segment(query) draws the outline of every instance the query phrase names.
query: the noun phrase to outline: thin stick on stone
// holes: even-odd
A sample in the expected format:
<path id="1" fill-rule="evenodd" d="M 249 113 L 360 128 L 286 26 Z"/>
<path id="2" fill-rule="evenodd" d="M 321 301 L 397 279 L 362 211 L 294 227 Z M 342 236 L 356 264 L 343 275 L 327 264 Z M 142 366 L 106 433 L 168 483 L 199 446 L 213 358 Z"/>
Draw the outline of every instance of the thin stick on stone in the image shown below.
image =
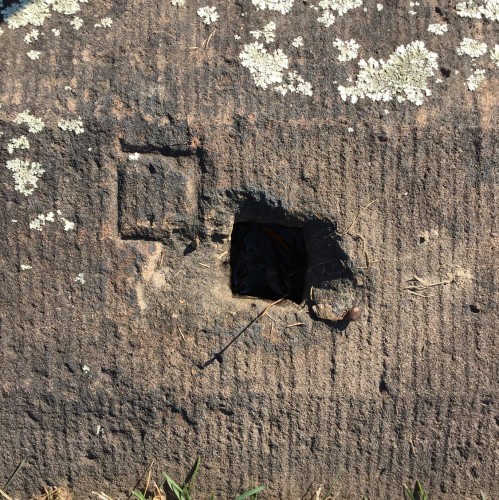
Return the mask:
<path id="1" fill-rule="evenodd" d="M 210 359 L 203 364 L 197 366 L 202 370 L 210 365 L 216 360 L 221 361 L 222 356 L 232 344 L 234 344 L 247 329 L 269 310 L 269 309 L 287 299 L 285 298 L 280 298 L 267 306 L 253 319 L 227 344 L 224 348 L 217 353 L 213 355 Z"/>

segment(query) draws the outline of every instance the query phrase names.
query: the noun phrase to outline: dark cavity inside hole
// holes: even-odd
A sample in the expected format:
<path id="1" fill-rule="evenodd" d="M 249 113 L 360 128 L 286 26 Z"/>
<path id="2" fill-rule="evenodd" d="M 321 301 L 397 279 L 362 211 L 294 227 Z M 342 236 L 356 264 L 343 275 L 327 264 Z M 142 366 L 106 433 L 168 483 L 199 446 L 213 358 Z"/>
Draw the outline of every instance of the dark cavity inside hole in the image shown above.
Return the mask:
<path id="1" fill-rule="evenodd" d="M 239 222 L 234 224 L 231 239 L 231 251 L 230 255 L 231 271 L 231 286 L 234 294 L 258 297 L 263 299 L 274 300 L 285 297 L 297 303 L 302 302 L 306 262 L 305 246 L 302 228 L 294 227 L 288 227 L 271 223 Z"/>

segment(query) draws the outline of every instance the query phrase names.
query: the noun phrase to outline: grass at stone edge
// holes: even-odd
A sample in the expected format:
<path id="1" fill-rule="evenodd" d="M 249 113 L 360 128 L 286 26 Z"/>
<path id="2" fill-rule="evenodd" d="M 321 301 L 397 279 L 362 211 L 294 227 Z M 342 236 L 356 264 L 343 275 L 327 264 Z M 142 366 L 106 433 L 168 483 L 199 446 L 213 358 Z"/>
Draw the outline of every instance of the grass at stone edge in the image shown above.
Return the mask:
<path id="1" fill-rule="evenodd" d="M 130 493 L 129 497 L 138 500 L 167 500 L 173 498 L 180 500 L 193 500 L 190 493 L 197 476 L 201 462 L 198 458 L 181 485 L 177 483 L 166 473 L 159 485 L 155 483 L 151 487 L 151 470 L 153 463 L 151 463 L 145 486 L 142 491 L 137 489 Z M 75 500 L 68 489 L 60 487 L 45 487 L 43 494 L 31 497 L 31 500 Z M 309 498 L 307 495 L 312 485 L 300 500 L 335 500 L 338 495 L 333 493 L 339 478 L 339 472 L 329 487 L 322 493 L 323 488 L 322 484 Z M 404 500 L 429 500 L 428 496 L 420 482 L 417 480 L 412 491 L 404 483 L 402 496 Z M 264 490 L 266 486 L 257 486 L 237 496 L 235 500 L 257 499 L 259 493 Z M 18 500 L 8 495 L 5 491 L 25 461 L 22 461 L 0 492 L 0 499 L 9 500 Z M 113 500 L 109 495 L 92 491 L 92 495 L 101 500 Z M 480 491 L 480 500 L 487 500 L 486 494 Z M 362 500 L 371 500 L 370 497 L 362 497 Z M 216 500 L 212 493 L 209 500 Z M 167 490 L 170 494 L 165 493 L 165 484 Z"/>

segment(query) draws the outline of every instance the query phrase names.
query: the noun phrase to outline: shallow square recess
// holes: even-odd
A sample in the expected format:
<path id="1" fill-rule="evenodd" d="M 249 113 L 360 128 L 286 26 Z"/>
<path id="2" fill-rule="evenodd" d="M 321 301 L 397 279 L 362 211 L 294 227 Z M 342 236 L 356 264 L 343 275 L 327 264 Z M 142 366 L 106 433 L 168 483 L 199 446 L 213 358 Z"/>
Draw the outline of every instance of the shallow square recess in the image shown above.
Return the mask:
<path id="1" fill-rule="evenodd" d="M 303 300 L 304 279 L 306 270 L 306 258 L 303 228 L 299 227 L 291 227 L 270 223 L 246 222 L 236 222 L 232 230 L 230 259 L 231 269 L 231 287 L 234 294 L 238 295 L 258 297 L 263 299 L 274 300 L 285 297 L 297 303 Z"/>

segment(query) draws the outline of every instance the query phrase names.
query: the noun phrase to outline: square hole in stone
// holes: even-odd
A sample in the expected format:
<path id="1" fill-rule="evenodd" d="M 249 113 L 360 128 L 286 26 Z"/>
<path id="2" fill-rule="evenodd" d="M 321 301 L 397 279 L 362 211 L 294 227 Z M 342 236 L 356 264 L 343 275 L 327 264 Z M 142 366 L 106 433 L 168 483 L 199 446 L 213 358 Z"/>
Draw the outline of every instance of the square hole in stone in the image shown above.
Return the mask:
<path id="1" fill-rule="evenodd" d="M 285 297 L 297 303 L 302 302 L 306 263 L 306 259 L 303 229 L 299 227 L 290 227 L 269 223 L 247 222 L 236 222 L 232 230 L 230 259 L 231 267 L 231 286 L 234 294 L 252 296 L 271 300 L 275 300 Z"/>

